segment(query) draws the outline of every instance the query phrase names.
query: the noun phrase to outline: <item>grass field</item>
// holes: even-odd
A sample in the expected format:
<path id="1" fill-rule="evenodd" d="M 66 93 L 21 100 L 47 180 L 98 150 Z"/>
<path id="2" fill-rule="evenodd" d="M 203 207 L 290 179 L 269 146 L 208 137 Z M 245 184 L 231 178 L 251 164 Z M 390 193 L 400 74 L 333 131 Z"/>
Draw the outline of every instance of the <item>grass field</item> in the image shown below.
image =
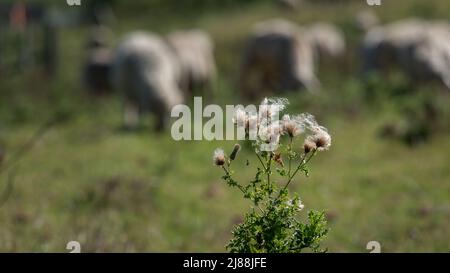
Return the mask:
<path id="1" fill-rule="evenodd" d="M 61 70 L 53 81 L 40 77 L 36 71 L 0 75 L 0 147 L 4 147 L 6 156 L 0 178 L 0 251 L 29 252 L 66 252 L 67 241 L 78 240 L 84 252 L 224 252 L 233 226 L 241 221 L 250 204 L 220 180 L 222 173 L 212 165 L 212 153 L 217 146 L 231 151 L 234 142 L 220 141 L 173 141 L 169 132 L 159 134 L 151 132 L 152 119 L 146 120 L 142 129 L 132 133 L 121 130 L 121 106 L 118 97 L 91 98 L 84 94 L 79 82 L 79 75 L 87 27 L 73 27 L 61 31 Z M 428 142 L 413 148 L 396 141 L 378 138 L 380 128 L 387 122 L 397 118 L 403 100 L 381 95 L 376 103 L 368 103 L 366 86 L 356 78 L 358 63 L 356 52 L 359 36 L 352 26 L 353 14 L 367 6 L 353 0 L 345 4 L 309 4 L 295 12 L 284 12 L 276 9 L 267 2 L 238 5 L 230 3 L 226 9 L 210 7 L 196 14 L 194 7 L 185 14 L 166 11 L 167 16 L 151 16 L 158 2 L 148 4 L 148 12 L 132 12 L 146 7 L 145 1 L 137 1 L 133 6 L 118 2 L 115 29 L 118 35 L 137 28 L 165 33 L 179 28 L 200 27 L 209 30 L 217 43 L 216 54 L 220 74 L 214 103 L 222 105 L 240 102 L 234 86 L 243 40 L 252 23 L 267 18 L 283 16 L 303 24 L 326 19 L 341 26 L 351 42 L 348 61 L 343 65 L 332 63 L 321 69 L 320 74 L 324 87 L 321 94 L 314 96 L 302 93 L 287 94 L 291 102 L 289 112 L 311 112 L 329 129 L 333 138 L 333 147 L 313 160 L 310 178 L 298 181 L 291 188 L 300 194 L 306 209 L 326 210 L 331 230 L 323 245 L 331 252 L 367 252 L 366 245 L 370 240 L 380 241 L 382 252 L 448 252 L 450 248 L 450 138 L 448 133 L 437 134 Z M 384 23 L 407 16 L 449 19 L 450 2 L 444 0 L 420 1 L 410 0 L 401 5 L 386 1 L 377 11 Z M 55 114 L 64 114 L 65 120 L 47 129 L 28 152 L 12 165 L 7 164 L 21 148 L 46 121 Z M 251 179 L 255 164 L 250 149 L 244 149 L 238 159 L 241 182 Z M 384 81 L 375 85 L 379 94 L 398 88 L 398 84 Z M 426 86 L 421 90 L 434 95 L 433 86 Z M 245 166 L 245 159 L 250 159 L 250 166 Z"/>

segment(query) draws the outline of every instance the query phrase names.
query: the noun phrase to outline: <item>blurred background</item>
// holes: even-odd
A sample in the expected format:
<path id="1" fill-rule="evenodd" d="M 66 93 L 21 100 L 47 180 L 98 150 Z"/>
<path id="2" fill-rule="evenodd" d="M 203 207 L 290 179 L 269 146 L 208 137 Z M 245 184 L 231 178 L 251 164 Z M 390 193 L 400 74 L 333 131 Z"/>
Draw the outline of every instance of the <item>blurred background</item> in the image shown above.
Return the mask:
<path id="1" fill-rule="evenodd" d="M 448 86 L 450 71 L 450 39 L 438 31 L 450 31 L 450 2 L 446 0 L 427 0 L 382 1 L 381 6 L 369 6 L 364 0 L 313 0 L 307 1 L 241 0 L 81 0 L 81 6 L 71 6 L 61 0 L 21 1 L 1 0 L 0 9 L 0 252 L 66 252 L 67 241 L 79 241 L 83 252 L 224 252 L 233 226 L 241 221 L 250 204 L 221 181 L 221 171 L 212 165 L 212 153 L 217 146 L 231 151 L 234 141 L 173 141 L 169 128 L 161 132 L 154 131 L 155 116 L 144 115 L 138 128 L 126 131 L 123 124 L 123 101 L 110 80 L 117 46 L 126 34 L 136 30 L 152 32 L 166 41 L 171 33 L 199 28 L 210 41 L 215 72 L 208 79 L 208 102 L 221 105 L 260 101 L 263 96 L 280 96 L 290 99 L 288 111 L 292 113 L 311 112 L 330 132 L 334 140 L 330 151 L 320 154 L 311 165 L 311 176 L 300 180 L 291 187 L 301 196 L 306 209 L 325 210 L 331 230 L 323 245 L 331 252 L 368 252 L 365 245 L 372 240 L 380 242 L 382 252 L 450 252 L 450 95 Z M 258 66 L 265 67 L 265 57 L 278 50 L 276 46 L 264 49 L 264 42 L 252 43 L 259 35 L 278 33 L 277 27 L 255 30 L 255 24 L 274 19 L 299 27 L 301 34 L 298 43 L 312 48 L 312 52 L 302 51 L 302 58 L 313 61 L 297 64 L 315 75 L 301 75 L 302 83 L 294 88 L 277 86 L 279 79 L 261 68 L 258 89 L 249 91 L 242 84 L 243 75 Z M 242 182 L 253 178 L 255 164 L 251 149 L 245 147 L 234 166 Z M 439 27 L 430 37 L 415 41 L 422 32 L 430 33 Z M 185 103 L 192 104 L 192 92 L 185 96 Z M 262 56 L 249 58 L 259 48 Z M 316 44 L 309 37 L 323 37 Z M 315 84 L 304 84 L 311 79 Z"/>

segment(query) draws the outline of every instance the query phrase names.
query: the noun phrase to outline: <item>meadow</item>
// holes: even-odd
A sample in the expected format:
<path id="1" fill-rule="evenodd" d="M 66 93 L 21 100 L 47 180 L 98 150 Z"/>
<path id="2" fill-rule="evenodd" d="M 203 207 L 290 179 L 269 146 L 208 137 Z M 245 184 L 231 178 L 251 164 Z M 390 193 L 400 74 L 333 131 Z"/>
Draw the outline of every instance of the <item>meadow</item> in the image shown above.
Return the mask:
<path id="1" fill-rule="evenodd" d="M 121 102 L 116 94 L 102 97 L 90 97 L 81 87 L 80 76 L 83 48 L 88 32 L 88 26 L 71 26 L 60 31 L 60 70 L 54 79 L 44 78 L 38 70 L 0 73 L 0 145 L 5 155 L 0 165 L 0 252 L 67 252 L 66 245 L 68 241 L 79 241 L 83 252 L 224 252 L 233 226 L 241 221 L 250 204 L 220 179 L 222 172 L 212 165 L 212 153 L 217 146 L 231 152 L 234 141 L 173 141 L 169 131 L 161 133 L 152 132 L 152 119 L 148 118 L 138 131 L 123 131 Z M 173 1 L 115 1 L 116 19 L 112 26 L 118 39 L 122 34 L 135 29 L 144 29 L 163 34 L 181 28 L 201 27 L 210 32 L 216 43 L 216 56 L 219 72 L 213 103 L 221 105 L 241 103 L 235 84 L 243 43 L 253 23 L 273 17 L 283 17 L 302 24 L 324 21 L 332 22 L 342 28 L 349 43 L 348 56 L 341 62 L 326 61 L 320 66 L 319 75 L 324 87 L 317 96 L 301 91 L 281 95 L 290 99 L 289 112 L 310 112 L 330 130 L 333 140 L 331 150 L 314 158 L 310 177 L 298 180 L 291 188 L 301 196 L 306 209 L 326 210 L 330 231 L 323 245 L 330 252 L 368 252 L 365 245 L 370 241 L 380 241 L 382 252 L 448 252 L 450 248 L 450 130 L 435 134 L 428 141 L 412 147 L 400 141 L 380 137 L 380 131 L 386 123 L 403 119 L 403 109 L 421 103 L 423 98 L 431 97 L 442 105 L 443 112 L 448 111 L 448 94 L 433 85 L 410 86 L 401 75 L 393 75 L 387 79 L 376 77 L 368 85 L 358 77 L 359 60 L 358 47 L 361 35 L 353 26 L 353 17 L 359 9 L 371 9 L 362 1 L 346 1 L 307 3 L 294 12 L 277 9 L 268 1 L 226 1 L 216 5 L 206 1 L 189 1 L 179 6 Z M 404 0 L 401 4 L 384 1 L 381 7 L 373 8 L 384 23 L 411 16 L 429 18 L 450 19 L 450 2 L 443 0 Z M 257 162 L 251 156 L 250 148 L 244 145 L 235 165 L 242 181 L 251 180 Z"/>

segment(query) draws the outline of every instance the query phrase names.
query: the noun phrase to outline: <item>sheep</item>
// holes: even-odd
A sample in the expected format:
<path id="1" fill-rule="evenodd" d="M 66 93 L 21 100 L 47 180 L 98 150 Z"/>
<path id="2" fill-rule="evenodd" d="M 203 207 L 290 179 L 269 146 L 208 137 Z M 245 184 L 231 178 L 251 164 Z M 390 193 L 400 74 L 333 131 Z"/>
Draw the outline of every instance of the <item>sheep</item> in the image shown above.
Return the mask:
<path id="1" fill-rule="evenodd" d="M 280 19 L 275 19 L 269 21 L 260 23 L 255 26 L 246 46 L 242 59 L 238 82 L 240 91 L 245 99 L 252 100 L 261 97 L 264 91 L 275 91 L 279 92 L 304 88 L 311 91 L 321 85 L 315 75 L 314 53 L 311 46 L 302 36 L 302 30 L 291 22 Z"/>
<path id="2" fill-rule="evenodd" d="M 429 22 L 419 19 L 408 19 L 372 29 L 366 35 L 363 44 L 363 57 L 364 61 L 363 70 L 364 74 L 374 71 L 382 71 L 388 69 L 391 65 L 396 65 L 412 79 L 416 81 L 439 81 L 450 89 L 450 26 L 448 23 L 436 22 Z"/>
<path id="3" fill-rule="evenodd" d="M 214 56 L 214 45 L 211 38 L 207 32 L 200 30 L 190 30 L 188 31 L 179 31 L 171 33 L 167 37 L 167 41 L 175 53 L 181 68 L 180 83 L 180 88 L 184 91 L 186 96 L 189 97 L 193 95 L 196 90 L 201 91 L 203 95 L 212 96 L 213 84 L 216 78 L 216 66 Z"/>
<path id="4" fill-rule="evenodd" d="M 390 25 L 376 27 L 367 32 L 363 41 L 363 53 L 364 65 L 363 69 L 365 73 L 373 70 L 382 69 L 382 66 L 388 66 L 390 62 L 395 62 L 407 61 L 405 55 L 412 46 L 418 43 L 423 36 L 424 28 L 424 21 L 417 19 L 409 19 L 390 24 Z"/>
<path id="5" fill-rule="evenodd" d="M 337 58 L 345 54 L 346 46 L 345 38 L 342 32 L 336 27 L 330 24 L 321 22 L 323 23 L 317 23 L 307 28 L 305 32 L 305 38 L 311 45 L 314 48 L 316 55 L 325 58 Z"/>
<path id="6" fill-rule="evenodd" d="M 176 105 L 183 103 L 184 98 L 178 86 L 178 81 L 180 73 L 176 59 L 168 46 L 163 39 L 155 34 L 138 31 L 126 36 L 118 46 L 114 55 L 112 66 L 112 80 L 114 88 L 123 94 L 125 103 L 124 120 L 126 128 L 135 127 L 139 121 L 140 112 L 152 112 L 156 118 L 156 130 L 161 131 L 167 127 L 170 116 L 171 109 Z"/>

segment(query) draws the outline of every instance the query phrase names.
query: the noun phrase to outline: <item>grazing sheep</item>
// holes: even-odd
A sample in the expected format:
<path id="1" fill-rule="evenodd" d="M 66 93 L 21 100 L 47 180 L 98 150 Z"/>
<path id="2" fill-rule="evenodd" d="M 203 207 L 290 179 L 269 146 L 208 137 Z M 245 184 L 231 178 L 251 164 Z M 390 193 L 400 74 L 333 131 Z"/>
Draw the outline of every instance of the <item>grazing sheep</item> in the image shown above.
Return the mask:
<path id="1" fill-rule="evenodd" d="M 263 93 L 269 91 L 275 91 L 279 92 L 304 88 L 311 91 L 320 85 L 316 77 L 314 71 L 314 54 L 310 44 L 303 39 L 301 29 L 289 22 L 281 19 L 277 19 L 257 24 L 254 29 L 248 41 L 243 56 L 239 78 L 239 82 L 240 90 L 245 99 L 253 100 L 259 98 L 264 95 Z"/>
<path id="2" fill-rule="evenodd" d="M 384 71 L 394 65 L 399 68 L 414 81 L 439 81 L 450 89 L 450 24 L 441 22 L 429 22 L 418 19 L 407 19 L 384 26 L 375 28 L 369 31 L 364 40 L 363 51 L 364 65 L 363 70 L 365 74 L 372 71 Z"/>
<path id="3" fill-rule="evenodd" d="M 311 43 L 311 45 L 315 50 L 316 54 L 322 58 L 336 58 L 341 56 L 345 53 L 346 47 L 345 37 L 341 31 L 336 27 L 330 24 L 326 23 L 318 23 L 311 26 L 306 30 L 305 35 L 305 39 Z"/>
<path id="4" fill-rule="evenodd" d="M 408 49 L 419 42 L 423 35 L 424 29 L 424 23 L 422 20 L 414 19 L 409 19 L 390 24 L 390 25 L 376 27 L 370 30 L 365 36 L 363 42 L 363 47 L 364 71 L 380 70 L 388 66 L 392 65 L 392 62 L 399 62 L 403 60 Z"/>
<path id="5" fill-rule="evenodd" d="M 136 126 L 141 112 L 147 111 L 153 113 L 156 118 L 156 130 L 162 130 L 167 126 L 172 107 L 183 102 L 182 92 L 179 90 L 178 83 L 179 74 L 178 65 L 172 52 L 163 39 L 154 34 L 142 32 L 134 32 L 125 37 L 118 47 L 115 54 L 112 67 L 112 78 L 114 87 L 123 94 L 125 101 L 124 121 L 126 127 Z"/>
<path id="6" fill-rule="evenodd" d="M 167 38 L 168 43 L 174 51 L 180 65 L 181 70 L 180 81 L 180 87 L 185 93 L 187 98 L 194 95 L 194 91 L 198 90 L 202 91 L 203 95 L 212 95 L 213 84 L 216 78 L 216 66 L 214 56 L 214 44 L 209 34 L 201 30 L 191 30 L 189 31 L 182 31 L 171 33 Z"/>
<path id="7" fill-rule="evenodd" d="M 110 78 L 110 74 L 112 58 L 112 51 L 109 47 L 112 40 L 112 33 L 110 29 L 102 26 L 93 28 L 88 41 L 87 48 L 87 54 L 83 68 L 83 79 L 84 85 L 91 94 L 100 95 L 107 93 L 111 90 Z"/>

